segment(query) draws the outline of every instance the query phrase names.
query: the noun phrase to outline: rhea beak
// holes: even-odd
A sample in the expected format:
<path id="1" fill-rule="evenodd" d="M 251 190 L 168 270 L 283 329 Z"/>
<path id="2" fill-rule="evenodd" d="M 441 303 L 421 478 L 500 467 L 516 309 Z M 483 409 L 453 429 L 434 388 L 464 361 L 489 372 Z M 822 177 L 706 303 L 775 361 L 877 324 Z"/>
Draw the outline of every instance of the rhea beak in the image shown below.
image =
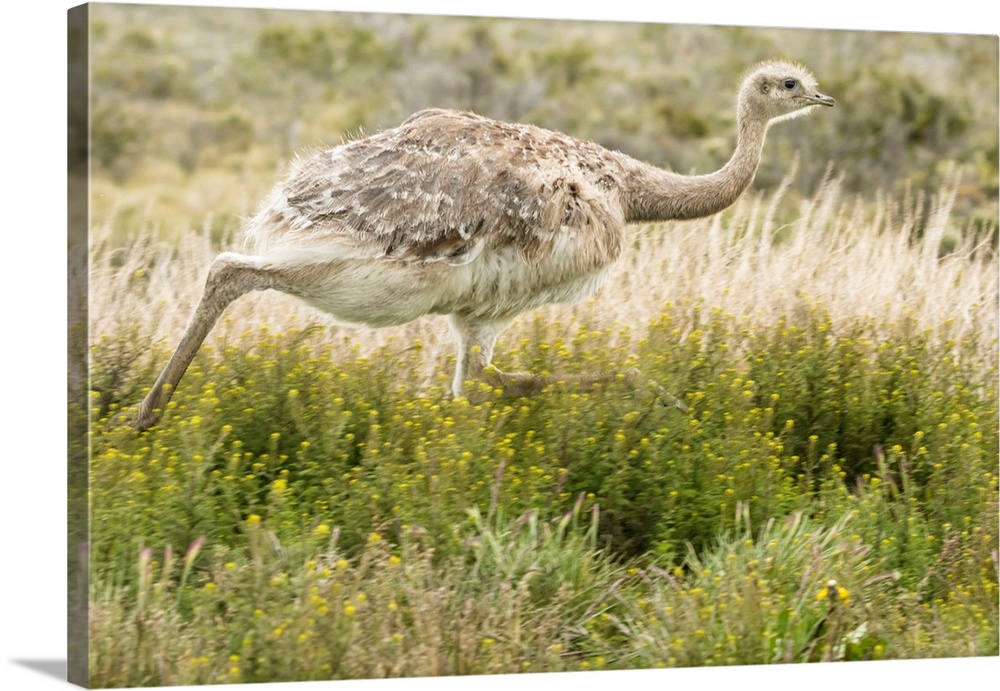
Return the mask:
<path id="1" fill-rule="evenodd" d="M 817 92 L 815 94 L 803 97 L 803 98 L 811 104 L 829 107 L 833 107 L 835 104 L 835 98 Z"/>

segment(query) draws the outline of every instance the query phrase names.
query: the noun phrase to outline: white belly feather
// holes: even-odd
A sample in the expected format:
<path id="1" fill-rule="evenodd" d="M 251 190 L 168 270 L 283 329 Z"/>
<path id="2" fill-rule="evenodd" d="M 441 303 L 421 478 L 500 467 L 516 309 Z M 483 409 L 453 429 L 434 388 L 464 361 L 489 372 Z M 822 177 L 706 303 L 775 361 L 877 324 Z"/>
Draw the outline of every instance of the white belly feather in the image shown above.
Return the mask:
<path id="1" fill-rule="evenodd" d="M 374 259 L 352 256 L 352 251 L 332 252 L 328 243 L 326 258 L 307 251 L 294 257 L 277 252 L 257 259 L 263 264 L 282 267 L 292 279 L 290 290 L 311 305 L 342 321 L 379 327 L 403 324 L 429 313 L 461 315 L 472 318 L 490 320 L 509 318 L 521 312 L 549 303 L 574 301 L 592 294 L 605 283 L 615 262 L 612 258 L 598 267 L 582 268 L 575 259 L 570 240 L 559 238 L 550 252 L 534 263 L 525 262 L 514 248 L 482 249 L 472 261 L 458 265 L 435 262 L 396 261 L 388 258 Z"/>

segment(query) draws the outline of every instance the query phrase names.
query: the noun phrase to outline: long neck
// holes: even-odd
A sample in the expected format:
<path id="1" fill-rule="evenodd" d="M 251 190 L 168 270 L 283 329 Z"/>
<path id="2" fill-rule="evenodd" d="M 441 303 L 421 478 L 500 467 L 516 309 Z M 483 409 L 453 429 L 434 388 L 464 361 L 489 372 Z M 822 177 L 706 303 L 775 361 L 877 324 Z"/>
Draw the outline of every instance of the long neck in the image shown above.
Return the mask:
<path id="1" fill-rule="evenodd" d="M 747 117 L 742 111 L 739 115 L 737 147 L 730 160 L 718 171 L 706 175 L 685 176 L 637 162 L 627 181 L 624 197 L 627 221 L 631 222 L 697 218 L 714 214 L 730 206 L 752 182 L 759 164 L 768 123 L 757 118 Z"/>

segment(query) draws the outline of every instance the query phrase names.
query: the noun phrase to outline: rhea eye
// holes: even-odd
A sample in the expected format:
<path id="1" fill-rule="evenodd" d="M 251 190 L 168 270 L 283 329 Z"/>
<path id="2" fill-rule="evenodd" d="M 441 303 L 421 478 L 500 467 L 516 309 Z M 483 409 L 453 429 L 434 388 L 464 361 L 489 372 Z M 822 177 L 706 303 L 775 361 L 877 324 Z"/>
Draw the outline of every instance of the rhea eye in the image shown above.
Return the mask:
<path id="1" fill-rule="evenodd" d="M 797 85 L 797 81 L 794 79 L 786 79 L 783 83 L 784 88 L 788 90 L 794 89 Z"/>

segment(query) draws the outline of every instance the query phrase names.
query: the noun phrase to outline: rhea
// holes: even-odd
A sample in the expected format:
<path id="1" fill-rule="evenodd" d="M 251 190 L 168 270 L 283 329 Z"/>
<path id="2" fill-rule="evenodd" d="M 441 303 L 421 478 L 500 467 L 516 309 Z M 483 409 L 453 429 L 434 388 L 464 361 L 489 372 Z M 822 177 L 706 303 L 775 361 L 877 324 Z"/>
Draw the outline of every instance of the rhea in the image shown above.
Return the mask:
<path id="1" fill-rule="evenodd" d="M 656 167 L 592 143 L 530 125 L 500 122 L 468 112 L 434 109 L 418 111 L 397 127 L 314 154 L 295 162 L 244 229 L 253 254 L 222 253 L 211 264 L 202 296 L 176 350 L 139 407 L 134 424 L 140 430 L 153 426 L 201 345 L 228 304 L 248 291 L 272 289 L 294 295 L 341 321 L 380 327 L 403 324 L 427 314 L 446 314 L 459 347 L 452 392 L 458 398 L 469 382 L 484 381 L 512 396 L 532 395 L 554 384 L 585 389 L 614 380 L 618 374 L 605 372 L 571 377 L 501 371 L 490 363 L 498 337 L 519 313 L 550 303 L 573 301 L 594 293 L 606 280 L 624 250 L 627 224 L 709 216 L 729 207 L 754 180 L 769 125 L 833 103 L 834 99 L 819 92 L 813 75 L 802 66 L 774 60 L 751 69 L 740 84 L 737 100 L 737 144 L 730 160 L 715 173 L 688 176 Z"/>

